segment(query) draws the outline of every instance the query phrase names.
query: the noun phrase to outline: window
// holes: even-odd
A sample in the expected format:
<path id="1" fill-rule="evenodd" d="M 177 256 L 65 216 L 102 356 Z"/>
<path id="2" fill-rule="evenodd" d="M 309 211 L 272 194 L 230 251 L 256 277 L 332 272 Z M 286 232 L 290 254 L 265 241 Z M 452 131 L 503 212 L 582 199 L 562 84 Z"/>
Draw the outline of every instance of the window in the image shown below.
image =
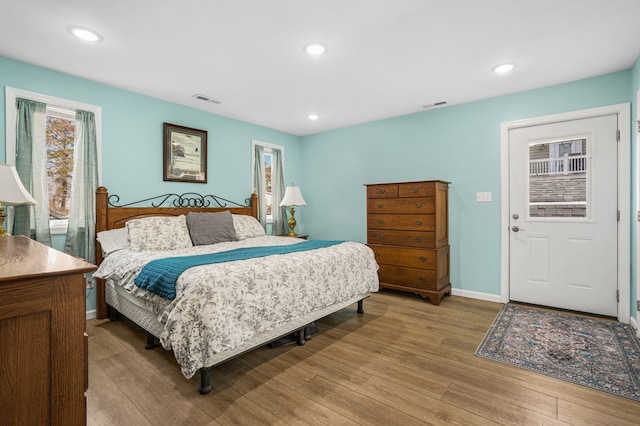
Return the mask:
<path id="1" fill-rule="evenodd" d="M 264 178 L 266 207 L 267 221 L 270 223 L 272 219 L 271 209 L 272 205 L 272 171 L 273 157 L 271 148 L 265 148 L 263 156 L 264 162 Z"/>
<path id="2" fill-rule="evenodd" d="M 46 150 L 47 188 L 49 204 L 50 226 L 52 233 L 66 233 L 68 221 L 71 193 L 71 186 L 74 164 L 75 118 L 75 110 L 46 105 Z"/>
<path id="3" fill-rule="evenodd" d="M 101 108 L 69 100 L 7 87 L 6 92 L 6 161 L 10 164 L 15 164 L 16 154 L 16 99 L 21 98 L 33 100 L 47 104 L 45 116 L 46 134 L 46 149 L 47 189 L 49 205 L 49 222 L 51 234 L 65 234 L 67 229 L 71 191 L 71 180 L 73 176 L 74 158 L 74 145 L 76 129 L 75 122 L 76 110 L 94 112 L 96 125 L 96 138 L 98 162 L 98 178 L 101 182 Z"/>
<path id="4" fill-rule="evenodd" d="M 264 193 L 259 195 L 258 193 L 260 202 L 264 203 L 267 223 L 272 223 L 273 219 L 272 210 L 272 191 L 272 185 L 273 153 L 274 150 L 278 150 L 282 153 L 284 153 L 284 147 L 257 141 L 253 141 L 252 146 L 252 151 L 253 155 L 252 162 L 253 163 L 252 172 L 253 191 L 256 192 L 258 187 L 255 183 L 255 169 L 256 165 L 255 156 L 256 151 L 255 149 L 256 145 L 262 147 L 262 170 Z"/>
<path id="5" fill-rule="evenodd" d="M 259 208 L 259 220 L 264 225 L 271 224 L 271 233 L 275 235 L 281 235 L 285 232 L 284 225 L 284 220 L 286 216 L 283 208 L 279 206 L 281 200 L 284 195 L 284 147 L 253 140 L 252 145 L 252 190 L 258 194 Z"/>
<path id="6" fill-rule="evenodd" d="M 589 141 L 587 137 L 578 139 L 547 142 L 534 142 L 529 144 L 529 216 L 539 218 L 588 218 L 588 197 L 591 181 L 588 155 Z"/>

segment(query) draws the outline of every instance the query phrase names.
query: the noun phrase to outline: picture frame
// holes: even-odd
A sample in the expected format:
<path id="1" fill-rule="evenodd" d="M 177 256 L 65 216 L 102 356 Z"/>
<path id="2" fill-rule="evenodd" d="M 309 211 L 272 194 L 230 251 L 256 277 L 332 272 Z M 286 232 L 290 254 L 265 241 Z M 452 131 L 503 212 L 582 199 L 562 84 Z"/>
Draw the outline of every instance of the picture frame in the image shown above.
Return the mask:
<path id="1" fill-rule="evenodd" d="M 163 180 L 167 181 L 201 183 L 207 183 L 207 131 L 164 122 L 163 127 Z"/>

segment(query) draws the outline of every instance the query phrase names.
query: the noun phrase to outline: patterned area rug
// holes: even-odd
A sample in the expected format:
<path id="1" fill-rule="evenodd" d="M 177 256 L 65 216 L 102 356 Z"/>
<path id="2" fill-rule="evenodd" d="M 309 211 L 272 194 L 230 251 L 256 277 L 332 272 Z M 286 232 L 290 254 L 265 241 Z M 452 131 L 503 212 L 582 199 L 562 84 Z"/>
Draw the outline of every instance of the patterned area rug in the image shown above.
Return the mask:
<path id="1" fill-rule="evenodd" d="M 583 317 L 541 310 L 519 305 L 505 304 L 474 354 L 479 356 L 515 366 L 638 401 L 640 401 L 640 343 L 629 326 L 617 322 Z"/>

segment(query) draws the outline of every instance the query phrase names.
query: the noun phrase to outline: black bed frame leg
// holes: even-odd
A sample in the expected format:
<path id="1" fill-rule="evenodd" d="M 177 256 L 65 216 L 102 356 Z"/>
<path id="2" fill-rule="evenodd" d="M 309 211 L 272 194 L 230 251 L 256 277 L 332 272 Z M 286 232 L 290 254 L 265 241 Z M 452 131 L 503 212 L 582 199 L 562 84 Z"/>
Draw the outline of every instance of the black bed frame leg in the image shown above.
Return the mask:
<path id="1" fill-rule="evenodd" d="M 305 331 L 307 327 L 306 326 L 299 330 L 295 333 L 296 337 L 296 341 L 298 345 L 302 346 L 306 344 L 306 340 L 308 340 L 304 337 L 306 336 L 306 331 Z"/>
<path id="2" fill-rule="evenodd" d="M 145 349 L 150 350 L 155 348 L 159 343 L 159 342 L 158 338 L 149 332 L 147 330 L 146 335 L 146 340 Z"/>
<path id="3" fill-rule="evenodd" d="M 311 339 L 312 329 L 312 324 L 307 325 L 304 329 L 304 337 L 305 341 L 307 341 Z"/>
<path id="4" fill-rule="evenodd" d="M 357 302 L 357 313 L 359 314 L 363 314 L 364 312 L 363 307 L 363 303 L 364 299 L 362 299 Z"/>
<path id="5" fill-rule="evenodd" d="M 211 368 L 202 368 L 198 371 L 200 371 L 200 381 L 199 394 L 204 395 L 210 393 L 212 389 L 211 384 Z"/>

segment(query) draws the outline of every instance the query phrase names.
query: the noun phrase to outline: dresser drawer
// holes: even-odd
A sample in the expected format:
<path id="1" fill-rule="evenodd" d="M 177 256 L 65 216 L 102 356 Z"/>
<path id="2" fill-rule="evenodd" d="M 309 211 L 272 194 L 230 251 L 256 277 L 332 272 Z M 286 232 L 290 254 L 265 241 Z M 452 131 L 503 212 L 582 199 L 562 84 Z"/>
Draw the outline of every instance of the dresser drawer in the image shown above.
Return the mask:
<path id="1" fill-rule="evenodd" d="M 427 248 L 435 248 L 435 233 L 426 231 L 400 231 L 377 229 L 369 229 L 367 235 L 367 243 L 370 244 L 389 245 L 410 247 Z"/>
<path id="2" fill-rule="evenodd" d="M 367 198 L 394 198 L 398 197 L 398 184 L 383 184 L 379 185 L 367 185 Z"/>
<path id="3" fill-rule="evenodd" d="M 3 283 L 0 287 L 0 320 L 42 312 L 50 312 L 53 308 L 51 300 L 51 295 L 53 287 L 52 279 L 48 278 L 33 278 L 35 279 L 13 282 Z"/>
<path id="4" fill-rule="evenodd" d="M 380 265 L 384 264 L 415 268 L 420 269 L 425 269 L 436 270 L 436 250 L 408 248 L 374 245 L 368 245 L 374 252 L 376 261 Z"/>
<path id="5" fill-rule="evenodd" d="M 434 197 L 436 193 L 436 182 L 411 182 L 405 183 L 398 184 L 398 197 L 421 197 L 425 196 L 430 197 Z"/>
<path id="6" fill-rule="evenodd" d="M 435 213 L 435 197 L 424 197 L 420 198 L 405 198 L 383 199 L 369 199 L 367 202 L 367 212 L 371 214 L 384 213 L 397 213 L 430 214 Z"/>
<path id="7" fill-rule="evenodd" d="M 438 289 L 438 285 L 435 271 L 431 270 L 419 269 L 388 265 L 379 265 L 379 271 L 378 269 L 380 283 L 383 287 L 387 284 L 395 285 L 419 289 L 435 291 Z"/>
<path id="8" fill-rule="evenodd" d="M 435 215 L 401 214 L 368 214 L 367 221 L 367 228 L 374 229 L 406 230 L 411 231 L 435 231 Z"/>

